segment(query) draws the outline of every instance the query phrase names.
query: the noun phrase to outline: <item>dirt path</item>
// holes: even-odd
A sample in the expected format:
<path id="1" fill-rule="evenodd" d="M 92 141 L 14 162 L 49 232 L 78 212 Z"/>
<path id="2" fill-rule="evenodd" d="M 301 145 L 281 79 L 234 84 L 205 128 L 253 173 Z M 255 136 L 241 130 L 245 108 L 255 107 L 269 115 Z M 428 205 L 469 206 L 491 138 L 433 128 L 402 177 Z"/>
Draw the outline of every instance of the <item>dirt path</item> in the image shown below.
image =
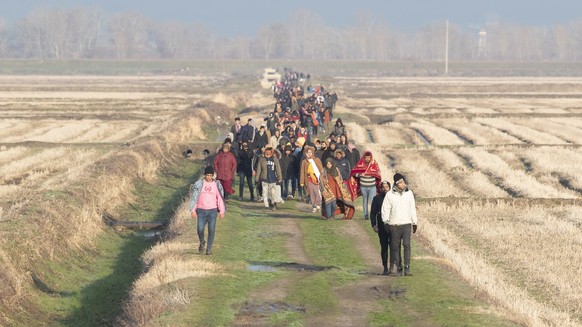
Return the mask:
<path id="1" fill-rule="evenodd" d="M 347 238 L 353 240 L 353 245 L 366 263 L 367 271 L 361 273 L 365 276 L 359 281 L 341 287 L 337 287 L 333 290 L 339 303 L 339 310 L 330 314 L 307 318 L 303 322 L 305 326 L 363 326 L 368 325 L 368 317 L 370 312 L 379 312 L 383 310 L 379 300 L 386 299 L 395 299 L 404 295 L 406 291 L 393 286 L 393 282 L 397 277 L 383 276 L 379 246 L 377 238 L 370 236 L 363 225 L 356 221 L 345 221 L 338 225 L 339 231 Z M 284 302 L 289 291 L 297 280 L 318 272 L 303 268 L 308 268 L 313 265 L 313 261 L 307 254 L 303 245 L 303 233 L 299 224 L 301 216 L 310 212 L 310 206 L 296 201 L 295 210 L 281 210 L 268 214 L 278 220 L 277 232 L 283 232 L 289 236 L 285 247 L 291 263 L 285 267 L 290 269 L 292 273 L 283 278 L 279 278 L 263 288 L 252 292 L 247 303 L 243 306 L 237 315 L 233 326 L 269 326 L 268 319 L 272 313 L 282 310 L 291 310 L 302 312 L 306 309 L 292 306 Z M 402 302 L 402 310 L 408 315 L 418 317 L 418 326 L 433 326 L 434 324 L 428 317 L 424 317 L 409 306 Z M 258 204 L 255 209 L 253 204 L 251 210 L 264 210 Z"/>
<path id="2" fill-rule="evenodd" d="M 235 320 L 232 326 L 269 326 L 269 317 L 272 313 L 283 310 L 304 311 L 304 308 L 290 305 L 284 302 L 289 290 L 296 280 L 316 272 L 305 272 L 302 267 L 307 267 L 312 266 L 313 262 L 306 252 L 303 246 L 303 233 L 299 225 L 299 217 L 293 216 L 288 212 L 284 211 L 277 211 L 269 214 L 277 219 L 278 224 L 277 231 L 289 235 L 285 248 L 290 261 L 286 266 L 292 269 L 298 269 L 294 273 L 290 274 L 286 277 L 276 279 L 265 287 L 254 291 L 249 294 L 249 300 L 241 309 L 237 315 Z M 253 210 L 264 210 L 261 203 Z"/>

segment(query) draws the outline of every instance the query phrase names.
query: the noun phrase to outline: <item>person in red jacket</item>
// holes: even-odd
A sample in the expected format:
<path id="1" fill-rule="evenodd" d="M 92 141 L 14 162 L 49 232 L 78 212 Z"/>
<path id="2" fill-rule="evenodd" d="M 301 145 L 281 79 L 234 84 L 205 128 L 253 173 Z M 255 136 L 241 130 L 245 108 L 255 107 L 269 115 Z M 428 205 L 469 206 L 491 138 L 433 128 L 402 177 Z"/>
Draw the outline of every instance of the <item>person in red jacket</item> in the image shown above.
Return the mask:
<path id="1" fill-rule="evenodd" d="M 215 156 L 214 163 L 214 168 L 216 172 L 216 178 L 221 184 L 225 192 L 225 198 L 229 199 L 230 195 L 236 193 L 232 187 L 233 180 L 236 173 L 237 162 L 235 156 L 230 150 L 230 145 L 224 143 L 221 151 Z"/>

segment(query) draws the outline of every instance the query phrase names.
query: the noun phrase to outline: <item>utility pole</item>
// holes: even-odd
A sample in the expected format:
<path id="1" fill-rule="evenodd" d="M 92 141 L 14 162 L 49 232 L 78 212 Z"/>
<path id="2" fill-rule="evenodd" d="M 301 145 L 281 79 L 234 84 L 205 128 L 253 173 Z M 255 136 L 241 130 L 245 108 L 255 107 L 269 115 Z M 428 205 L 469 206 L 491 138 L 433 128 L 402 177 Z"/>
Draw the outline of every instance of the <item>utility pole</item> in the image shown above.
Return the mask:
<path id="1" fill-rule="evenodd" d="M 450 21 L 446 20 L 446 28 L 445 47 L 445 75 L 448 75 L 448 70 L 449 44 L 449 22 Z"/>

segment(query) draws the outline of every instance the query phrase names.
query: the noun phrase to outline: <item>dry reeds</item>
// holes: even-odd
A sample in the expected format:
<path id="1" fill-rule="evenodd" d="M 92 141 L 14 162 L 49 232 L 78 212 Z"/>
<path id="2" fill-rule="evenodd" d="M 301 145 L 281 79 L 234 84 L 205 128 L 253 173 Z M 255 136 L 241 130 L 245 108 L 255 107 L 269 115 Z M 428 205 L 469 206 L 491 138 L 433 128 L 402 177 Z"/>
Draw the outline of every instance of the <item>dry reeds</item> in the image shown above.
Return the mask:
<path id="1" fill-rule="evenodd" d="M 472 164 L 478 169 L 480 169 L 498 180 L 498 184 L 514 191 L 516 196 L 521 196 L 539 198 L 573 198 L 576 196 L 571 192 L 563 189 L 558 189 L 549 185 L 545 185 L 533 176 L 527 174 L 523 171 L 514 169 L 506 162 L 498 156 L 483 149 L 473 148 L 463 148 L 458 150 L 459 153 L 471 159 Z"/>
<path id="2" fill-rule="evenodd" d="M 516 208 L 503 204 L 462 206 L 453 207 L 433 203 L 422 211 L 427 214 L 423 224 L 422 234 L 438 253 L 454 263 L 457 270 L 474 285 L 488 294 L 505 307 L 516 313 L 520 314 L 528 325 L 537 326 L 579 326 L 582 318 L 582 307 L 581 303 L 582 283 L 578 277 L 582 272 L 578 254 L 582 249 L 579 230 L 571 215 L 580 216 L 580 207 L 558 208 L 551 210 L 535 205 L 529 208 Z"/>

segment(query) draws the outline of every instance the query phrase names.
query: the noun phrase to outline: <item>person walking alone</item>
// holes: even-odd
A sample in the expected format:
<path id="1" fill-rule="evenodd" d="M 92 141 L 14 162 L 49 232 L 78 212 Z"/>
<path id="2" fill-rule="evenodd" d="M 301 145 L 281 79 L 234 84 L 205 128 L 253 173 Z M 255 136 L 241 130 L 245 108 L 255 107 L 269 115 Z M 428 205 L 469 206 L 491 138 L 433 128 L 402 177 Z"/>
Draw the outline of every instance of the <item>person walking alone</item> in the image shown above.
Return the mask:
<path id="1" fill-rule="evenodd" d="M 220 182 L 214 180 L 214 168 L 211 166 L 207 166 L 204 171 L 204 177 L 200 179 L 194 184 L 189 209 L 192 218 L 197 219 L 197 231 L 199 239 L 199 245 L 198 250 L 199 254 L 203 253 L 206 245 L 206 255 L 211 255 L 214 240 L 217 217 L 224 218 L 225 212 L 224 191 Z M 208 242 L 205 241 L 205 233 L 206 225 L 208 225 Z"/>
<path id="2" fill-rule="evenodd" d="M 404 176 L 397 172 L 394 176 L 394 183 L 391 191 L 386 193 L 381 209 L 382 219 L 387 230 L 390 236 L 390 274 L 394 274 L 397 271 L 399 275 L 411 276 L 410 268 L 411 248 L 411 232 L 415 233 L 417 229 L 417 216 L 414 196 L 412 192 L 408 187 Z M 404 249 L 404 272 L 401 268 L 400 252 L 401 244 Z"/>

